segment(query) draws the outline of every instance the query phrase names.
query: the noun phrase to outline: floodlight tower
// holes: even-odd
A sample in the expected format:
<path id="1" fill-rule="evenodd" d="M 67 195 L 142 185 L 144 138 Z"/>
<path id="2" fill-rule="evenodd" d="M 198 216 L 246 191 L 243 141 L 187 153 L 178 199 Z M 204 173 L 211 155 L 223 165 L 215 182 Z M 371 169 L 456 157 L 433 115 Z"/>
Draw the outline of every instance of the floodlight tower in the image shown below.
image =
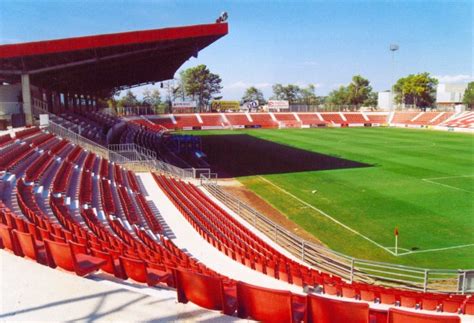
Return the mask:
<path id="1" fill-rule="evenodd" d="M 392 55 L 392 78 L 391 97 L 391 108 L 390 110 L 392 111 L 394 107 L 394 103 L 395 95 L 394 91 L 395 81 L 395 52 L 399 50 L 399 45 L 397 44 L 390 44 L 389 49 L 391 51 Z"/>

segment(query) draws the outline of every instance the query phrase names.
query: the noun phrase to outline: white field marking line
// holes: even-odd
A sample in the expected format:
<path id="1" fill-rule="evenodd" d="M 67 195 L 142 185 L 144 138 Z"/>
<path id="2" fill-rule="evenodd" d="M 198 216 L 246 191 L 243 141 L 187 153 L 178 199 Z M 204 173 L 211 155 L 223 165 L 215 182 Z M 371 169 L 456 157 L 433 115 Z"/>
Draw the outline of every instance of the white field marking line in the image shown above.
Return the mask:
<path id="1" fill-rule="evenodd" d="M 407 254 L 422 253 L 433 252 L 447 250 L 454 249 L 458 249 L 463 248 L 470 247 L 474 246 L 474 244 L 468 244 L 464 245 L 452 246 L 450 247 L 438 248 L 422 250 L 409 251 L 402 254 L 399 254 L 399 256 L 402 256 Z"/>
<path id="2" fill-rule="evenodd" d="M 370 242 L 378 247 L 383 249 L 391 254 L 395 256 L 395 253 L 378 243 L 357 231 L 344 224 L 331 216 L 325 212 L 319 209 L 297 197 L 291 193 L 287 191 L 270 181 L 266 179 L 261 176 L 257 176 L 261 179 L 271 185 L 275 187 L 286 194 L 290 196 L 301 203 L 314 210 L 318 212 L 332 221 L 336 223 L 344 228 L 349 231 L 357 235 Z"/>
<path id="3" fill-rule="evenodd" d="M 446 187 L 452 189 L 466 192 L 470 193 L 474 193 L 473 191 L 466 190 L 464 189 L 449 185 L 441 183 L 427 179 L 423 179 L 421 180 L 430 183 L 435 184 Z"/>
<path id="4" fill-rule="evenodd" d="M 431 178 L 426 178 L 422 180 L 433 180 L 442 179 L 459 178 L 470 177 L 474 177 L 474 175 L 458 175 L 454 176 L 439 177 Z"/>

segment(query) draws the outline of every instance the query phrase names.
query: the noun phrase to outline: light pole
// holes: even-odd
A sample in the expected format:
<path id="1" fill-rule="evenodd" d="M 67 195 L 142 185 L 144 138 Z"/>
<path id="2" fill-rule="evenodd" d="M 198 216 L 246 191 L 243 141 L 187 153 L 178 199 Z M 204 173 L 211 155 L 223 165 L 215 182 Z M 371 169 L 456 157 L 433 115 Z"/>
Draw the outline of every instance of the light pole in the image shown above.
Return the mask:
<path id="1" fill-rule="evenodd" d="M 398 44 L 390 44 L 389 50 L 391 51 L 392 55 L 392 78 L 391 97 L 391 111 L 394 110 L 394 105 L 395 95 L 394 91 L 395 81 L 395 52 L 400 49 Z"/>

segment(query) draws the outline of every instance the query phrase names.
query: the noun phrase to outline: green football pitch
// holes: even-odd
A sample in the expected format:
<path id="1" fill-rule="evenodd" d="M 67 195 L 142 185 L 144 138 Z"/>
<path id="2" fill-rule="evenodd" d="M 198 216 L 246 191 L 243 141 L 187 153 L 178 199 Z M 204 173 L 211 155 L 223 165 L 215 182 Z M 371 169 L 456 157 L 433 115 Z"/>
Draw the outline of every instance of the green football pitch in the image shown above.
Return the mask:
<path id="1" fill-rule="evenodd" d="M 474 268 L 474 136 L 469 134 L 389 128 L 329 128 L 325 129 L 271 129 L 220 131 L 202 131 L 194 134 L 206 135 L 219 134 L 247 134 L 262 139 L 306 150 L 373 165 L 372 167 L 238 177 L 239 181 L 304 229 L 334 250 L 359 258 L 431 268 L 469 269 Z M 394 230 L 397 226 L 399 233 L 399 244 L 398 255 L 394 255 Z"/>

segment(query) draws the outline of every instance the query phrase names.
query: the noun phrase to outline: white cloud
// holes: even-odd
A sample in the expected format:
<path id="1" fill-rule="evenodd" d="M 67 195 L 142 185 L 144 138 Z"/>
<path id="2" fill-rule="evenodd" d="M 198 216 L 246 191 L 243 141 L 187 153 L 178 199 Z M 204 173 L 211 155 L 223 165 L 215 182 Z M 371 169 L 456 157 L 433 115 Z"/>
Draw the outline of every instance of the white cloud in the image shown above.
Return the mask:
<path id="1" fill-rule="evenodd" d="M 441 83 L 463 83 L 468 82 L 474 80 L 474 78 L 472 75 L 462 74 L 459 74 L 455 75 L 435 75 L 434 77 Z"/>

